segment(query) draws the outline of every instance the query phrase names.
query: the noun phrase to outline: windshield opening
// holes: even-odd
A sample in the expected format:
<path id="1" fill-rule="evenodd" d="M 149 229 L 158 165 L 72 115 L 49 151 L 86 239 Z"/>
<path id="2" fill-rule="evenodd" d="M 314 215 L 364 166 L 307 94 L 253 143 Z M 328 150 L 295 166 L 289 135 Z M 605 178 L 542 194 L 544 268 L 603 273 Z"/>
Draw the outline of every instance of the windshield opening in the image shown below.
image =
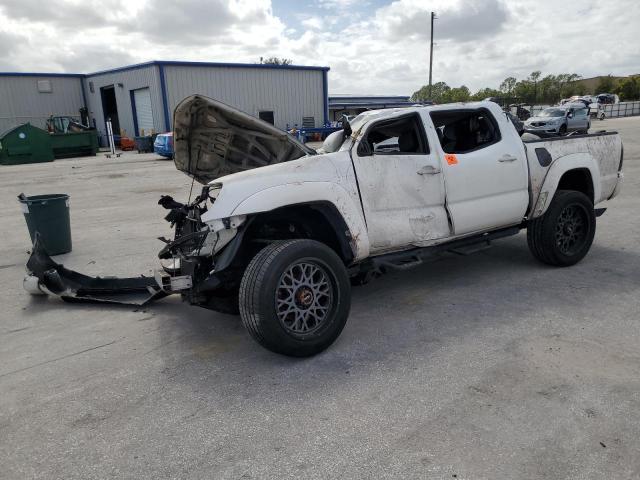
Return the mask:
<path id="1" fill-rule="evenodd" d="M 542 111 L 538 116 L 543 117 L 563 117 L 565 114 L 565 110 L 561 109 L 553 108 L 547 108 Z"/>

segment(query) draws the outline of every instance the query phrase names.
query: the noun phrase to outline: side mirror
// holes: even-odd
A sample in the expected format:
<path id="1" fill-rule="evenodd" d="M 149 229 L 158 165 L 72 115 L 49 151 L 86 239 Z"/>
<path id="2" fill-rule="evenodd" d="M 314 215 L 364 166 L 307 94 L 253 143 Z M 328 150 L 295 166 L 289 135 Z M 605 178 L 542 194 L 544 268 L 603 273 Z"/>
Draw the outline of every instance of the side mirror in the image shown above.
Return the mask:
<path id="1" fill-rule="evenodd" d="M 572 117 L 573 119 L 573 113 L 571 112 L 567 112 L 567 118 L 571 119 Z"/>

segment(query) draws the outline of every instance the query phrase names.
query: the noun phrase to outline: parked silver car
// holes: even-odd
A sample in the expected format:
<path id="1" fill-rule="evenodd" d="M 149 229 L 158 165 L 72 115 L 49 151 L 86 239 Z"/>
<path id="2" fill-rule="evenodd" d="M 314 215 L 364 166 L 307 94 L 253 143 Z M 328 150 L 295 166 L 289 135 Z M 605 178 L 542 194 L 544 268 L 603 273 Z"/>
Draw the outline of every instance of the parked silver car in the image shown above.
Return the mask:
<path id="1" fill-rule="evenodd" d="M 590 127 L 589 109 L 582 105 L 573 104 L 547 108 L 526 120 L 524 124 L 524 131 L 530 133 L 540 136 L 557 135 L 564 135 L 570 132 L 586 133 Z"/>

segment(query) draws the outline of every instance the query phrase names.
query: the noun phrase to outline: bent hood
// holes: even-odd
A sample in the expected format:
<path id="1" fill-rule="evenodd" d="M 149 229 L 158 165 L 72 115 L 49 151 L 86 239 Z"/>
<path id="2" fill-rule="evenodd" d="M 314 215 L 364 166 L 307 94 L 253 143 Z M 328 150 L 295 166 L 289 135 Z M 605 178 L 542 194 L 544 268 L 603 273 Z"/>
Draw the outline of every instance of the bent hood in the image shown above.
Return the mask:
<path id="1" fill-rule="evenodd" d="M 177 169 L 191 176 L 199 182 L 205 184 L 221 176 L 264 166 L 292 160 L 308 155 L 314 155 L 315 151 L 307 147 L 285 132 L 268 123 L 216 100 L 198 95 L 186 97 L 176 108 L 174 114 L 174 161 Z"/>

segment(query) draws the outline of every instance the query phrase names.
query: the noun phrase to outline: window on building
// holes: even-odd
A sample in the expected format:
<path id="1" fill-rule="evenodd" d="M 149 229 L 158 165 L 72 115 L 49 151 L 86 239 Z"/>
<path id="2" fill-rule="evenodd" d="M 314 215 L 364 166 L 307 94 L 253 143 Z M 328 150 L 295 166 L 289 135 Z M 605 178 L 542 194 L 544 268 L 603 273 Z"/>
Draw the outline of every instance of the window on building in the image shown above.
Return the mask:
<path id="1" fill-rule="evenodd" d="M 444 153 L 464 153 L 486 147 L 499 141 L 501 136 L 495 119 L 488 110 L 484 109 L 476 110 L 452 110 L 439 112 L 435 111 L 430 114 L 438 135 Z"/>
<path id="2" fill-rule="evenodd" d="M 428 146 L 420 118 L 416 115 L 411 115 L 383 121 L 376 123 L 369 128 L 365 136 L 358 146 L 358 155 L 363 156 L 375 154 L 378 155 L 390 154 L 394 155 L 421 154 L 428 154 L 429 150 Z"/>
<path id="3" fill-rule="evenodd" d="M 43 93 L 52 93 L 52 84 L 50 80 L 38 80 L 37 83 L 37 88 L 38 92 Z"/>
<path id="4" fill-rule="evenodd" d="M 260 111 L 259 114 L 259 118 L 264 121 L 273 125 L 275 124 L 274 117 L 274 112 L 272 111 Z"/>

